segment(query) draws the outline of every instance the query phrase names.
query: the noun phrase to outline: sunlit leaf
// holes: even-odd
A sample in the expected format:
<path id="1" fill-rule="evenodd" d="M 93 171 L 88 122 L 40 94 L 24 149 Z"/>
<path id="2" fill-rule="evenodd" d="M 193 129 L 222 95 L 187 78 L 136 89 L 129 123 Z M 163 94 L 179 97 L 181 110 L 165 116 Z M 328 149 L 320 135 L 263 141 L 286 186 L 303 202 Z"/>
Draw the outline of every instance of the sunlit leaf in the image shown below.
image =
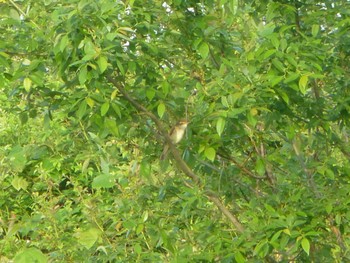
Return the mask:
<path id="1" fill-rule="evenodd" d="M 47 263 L 48 261 L 48 259 L 46 255 L 44 254 L 38 249 L 34 247 L 29 247 L 31 248 L 25 248 L 16 254 L 16 255 L 13 260 L 13 262 L 18 263 Z"/>
<path id="2" fill-rule="evenodd" d="M 31 79 L 26 77 L 23 82 L 23 85 L 26 91 L 29 92 L 31 87 L 32 83 Z"/>
<path id="3" fill-rule="evenodd" d="M 215 160 L 216 152 L 214 148 L 210 147 L 209 147 L 207 148 L 206 148 L 204 153 L 207 159 L 212 160 L 210 161 L 214 161 Z"/>
<path id="4" fill-rule="evenodd" d="M 87 78 L 87 68 L 88 67 L 84 66 L 80 69 L 79 74 L 79 83 L 82 85 L 86 82 Z"/>
<path id="5" fill-rule="evenodd" d="M 158 115 L 161 119 L 162 118 L 165 112 L 166 108 L 164 103 L 160 103 L 160 105 L 159 103 L 157 109 Z"/>
<path id="6" fill-rule="evenodd" d="M 300 77 L 299 82 L 299 89 L 302 94 L 305 94 L 306 92 L 307 85 L 308 81 L 308 76 L 306 75 L 304 75 Z"/>
<path id="7" fill-rule="evenodd" d="M 207 43 L 203 42 L 200 45 L 198 50 L 200 54 L 203 59 L 207 58 L 209 53 L 209 47 Z"/>
<path id="8" fill-rule="evenodd" d="M 105 116 L 109 109 L 110 105 L 110 103 L 108 102 L 104 102 L 106 103 L 102 104 L 101 109 L 101 116 Z"/>
<path id="9" fill-rule="evenodd" d="M 320 28 L 319 24 L 313 24 L 312 27 L 312 36 L 315 37 L 316 37 L 318 33 Z"/>
<path id="10" fill-rule="evenodd" d="M 239 252 L 239 251 L 235 253 L 234 256 L 237 263 L 242 263 L 246 262 L 246 261 L 243 255 Z"/>
<path id="11" fill-rule="evenodd" d="M 310 251 L 310 243 L 308 239 L 307 238 L 303 238 L 301 241 L 301 245 L 304 251 L 309 255 Z"/>
<path id="12" fill-rule="evenodd" d="M 81 118 L 85 115 L 87 107 L 87 103 L 86 100 L 84 100 L 80 102 L 79 107 L 76 113 L 76 114 L 79 119 L 83 119 Z"/>
<path id="13" fill-rule="evenodd" d="M 78 232 L 74 235 L 77 239 L 77 241 L 87 249 L 90 249 L 95 243 L 97 241 L 100 234 L 100 232 L 98 229 L 94 228 L 90 228 L 90 229 L 84 231 Z"/>
<path id="14" fill-rule="evenodd" d="M 219 136 L 221 136 L 222 132 L 224 131 L 225 125 L 226 122 L 224 118 L 219 118 L 217 121 L 216 125 L 216 129 Z"/>
<path id="15" fill-rule="evenodd" d="M 108 66 L 108 62 L 106 57 L 102 56 L 100 56 L 97 61 L 98 66 L 102 74 L 105 70 L 106 70 Z"/>
<path id="16" fill-rule="evenodd" d="M 116 185 L 115 181 L 115 177 L 109 174 L 102 174 L 100 175 L 95 177 L 92 182 L 92 187 L 97 189 L 100 188 L 111 188 L 115 186 Z"/>
<path id="17" fill-rule="evenodd" d="M 25 190 L 26 190 L 28 186 L 28 182 L 23 178 L 16 176 L 16 178 L 15 176 L 11 182 L 11 185 L 18 191 L 22 189 Z"/>

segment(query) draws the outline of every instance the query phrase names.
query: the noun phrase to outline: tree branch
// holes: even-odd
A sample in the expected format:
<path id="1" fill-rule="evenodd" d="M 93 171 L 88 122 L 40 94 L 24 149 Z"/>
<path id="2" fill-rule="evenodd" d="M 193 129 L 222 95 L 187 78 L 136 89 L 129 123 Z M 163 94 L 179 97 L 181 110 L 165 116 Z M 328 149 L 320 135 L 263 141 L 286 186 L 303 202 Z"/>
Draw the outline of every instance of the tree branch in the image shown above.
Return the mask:
<path id="1" fill-rule="evenodd" d="M 179 152 L 172 142 L 167 132 L 162 123 L 154 114 L 149 111 L 142 105 L 129 95 L 127 91 L 124 89 L 124 85 L 116 79 L 110 74 L 107 74 L 106 79 L 117 88 L 127 101 L 128 101 L 132 104 L 134 108 L 142 112 L 147 116 L 154 121 L 160 133 L 165 139 L 166 143 L 170 146 L 170 149 L 178 167 L 183 171 L 185 175 L 192 179 L 194 183 L 200 187 L 203 187 L 203 184 L 199 177 L 195 174 L 182 158 Z M 207 198 L 215 204 L 218 208 L 230 221 L 236 228 L 238 232 L 242 233 L 244 230 L 243 226 L 238 220 L 224 205 L 216 195 L 216 194 L 208 190 L 206 193 Z"/>

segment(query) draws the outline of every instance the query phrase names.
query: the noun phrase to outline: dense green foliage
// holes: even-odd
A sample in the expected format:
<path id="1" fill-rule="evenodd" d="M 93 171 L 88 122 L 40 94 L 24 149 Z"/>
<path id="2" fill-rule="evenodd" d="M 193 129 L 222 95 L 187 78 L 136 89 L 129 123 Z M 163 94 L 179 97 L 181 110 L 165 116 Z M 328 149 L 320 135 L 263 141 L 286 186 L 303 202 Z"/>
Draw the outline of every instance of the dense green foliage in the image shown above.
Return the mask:
<path id="1" fill-rule="evenodd" d="M 343 262 L 349 261 L 350 227 L 349 197 L 350 177 L 349 117 L 350 73 L 349 62 L 350 48 L 350 4 L 347 0 L 315 2 L 310 0 L 258 1 L 220 0 L 180 1 L 51 0 L 29 1 L 0 1 L 0 261 L 29 262 Z M 147 114 L 136 109 L 108 78 L 113 77 L 130 96 L 158 117 L 167 128 L 183 117 L 191 120 L 185 139 L 177 146 L 183 153 L 183 159 L 203 181 L 194 185 L 171 159 L 161 163 L 159 159 L 164 143 L 156 125 Z M 242 234 L 207 197 L 208 190 L 216 194 L 245 228 Z"/>

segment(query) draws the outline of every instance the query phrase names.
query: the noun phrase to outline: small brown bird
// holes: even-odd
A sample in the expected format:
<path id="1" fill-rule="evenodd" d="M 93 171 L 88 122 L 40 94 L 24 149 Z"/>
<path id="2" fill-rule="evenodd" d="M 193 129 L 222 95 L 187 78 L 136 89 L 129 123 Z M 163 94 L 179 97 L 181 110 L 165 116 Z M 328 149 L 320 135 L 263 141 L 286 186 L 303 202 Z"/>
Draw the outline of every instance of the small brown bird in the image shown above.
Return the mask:
<path id="1" fill-rule="evenodd" d="M 182 139 L 184 135 L 189 122 L 186 120 L 181 120 L 170 130 L 169 134 L 169 138 L 170 137 L 173 144 L 175 144 L 179 143 Z M 165 159 L 169 151 L 170 146 L 166 143 L 165 145 L 162 153 L 160 159 L 163 160 Z"/>

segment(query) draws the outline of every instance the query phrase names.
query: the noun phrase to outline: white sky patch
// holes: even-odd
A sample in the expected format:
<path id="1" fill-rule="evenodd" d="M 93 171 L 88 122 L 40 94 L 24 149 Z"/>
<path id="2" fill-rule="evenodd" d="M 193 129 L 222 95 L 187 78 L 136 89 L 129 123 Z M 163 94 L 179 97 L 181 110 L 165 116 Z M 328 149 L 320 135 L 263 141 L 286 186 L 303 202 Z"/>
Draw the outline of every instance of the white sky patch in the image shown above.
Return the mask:
<path id="1" fill-rule="evenodd" d="M 125 10 L 125 14 L 127 15 L 130 15 L 131 11 L 131 6 L 130 8 L 129 4 Z"/>
<path id="2" fill-rule="evenodd" d="M 162 7 L 165 8 L 167 14 L 168 13 L 169 14 L 173 12 L 170 5 L 169 5 L 165 2 L 163 2 Z"/>
<path id="3" fill-rule="evenodd" d="M 188 10 L 188 11 L 192 13 L 195 13 L 195 9 L 192 7 L 190 7 L 186 9 Z"/>

